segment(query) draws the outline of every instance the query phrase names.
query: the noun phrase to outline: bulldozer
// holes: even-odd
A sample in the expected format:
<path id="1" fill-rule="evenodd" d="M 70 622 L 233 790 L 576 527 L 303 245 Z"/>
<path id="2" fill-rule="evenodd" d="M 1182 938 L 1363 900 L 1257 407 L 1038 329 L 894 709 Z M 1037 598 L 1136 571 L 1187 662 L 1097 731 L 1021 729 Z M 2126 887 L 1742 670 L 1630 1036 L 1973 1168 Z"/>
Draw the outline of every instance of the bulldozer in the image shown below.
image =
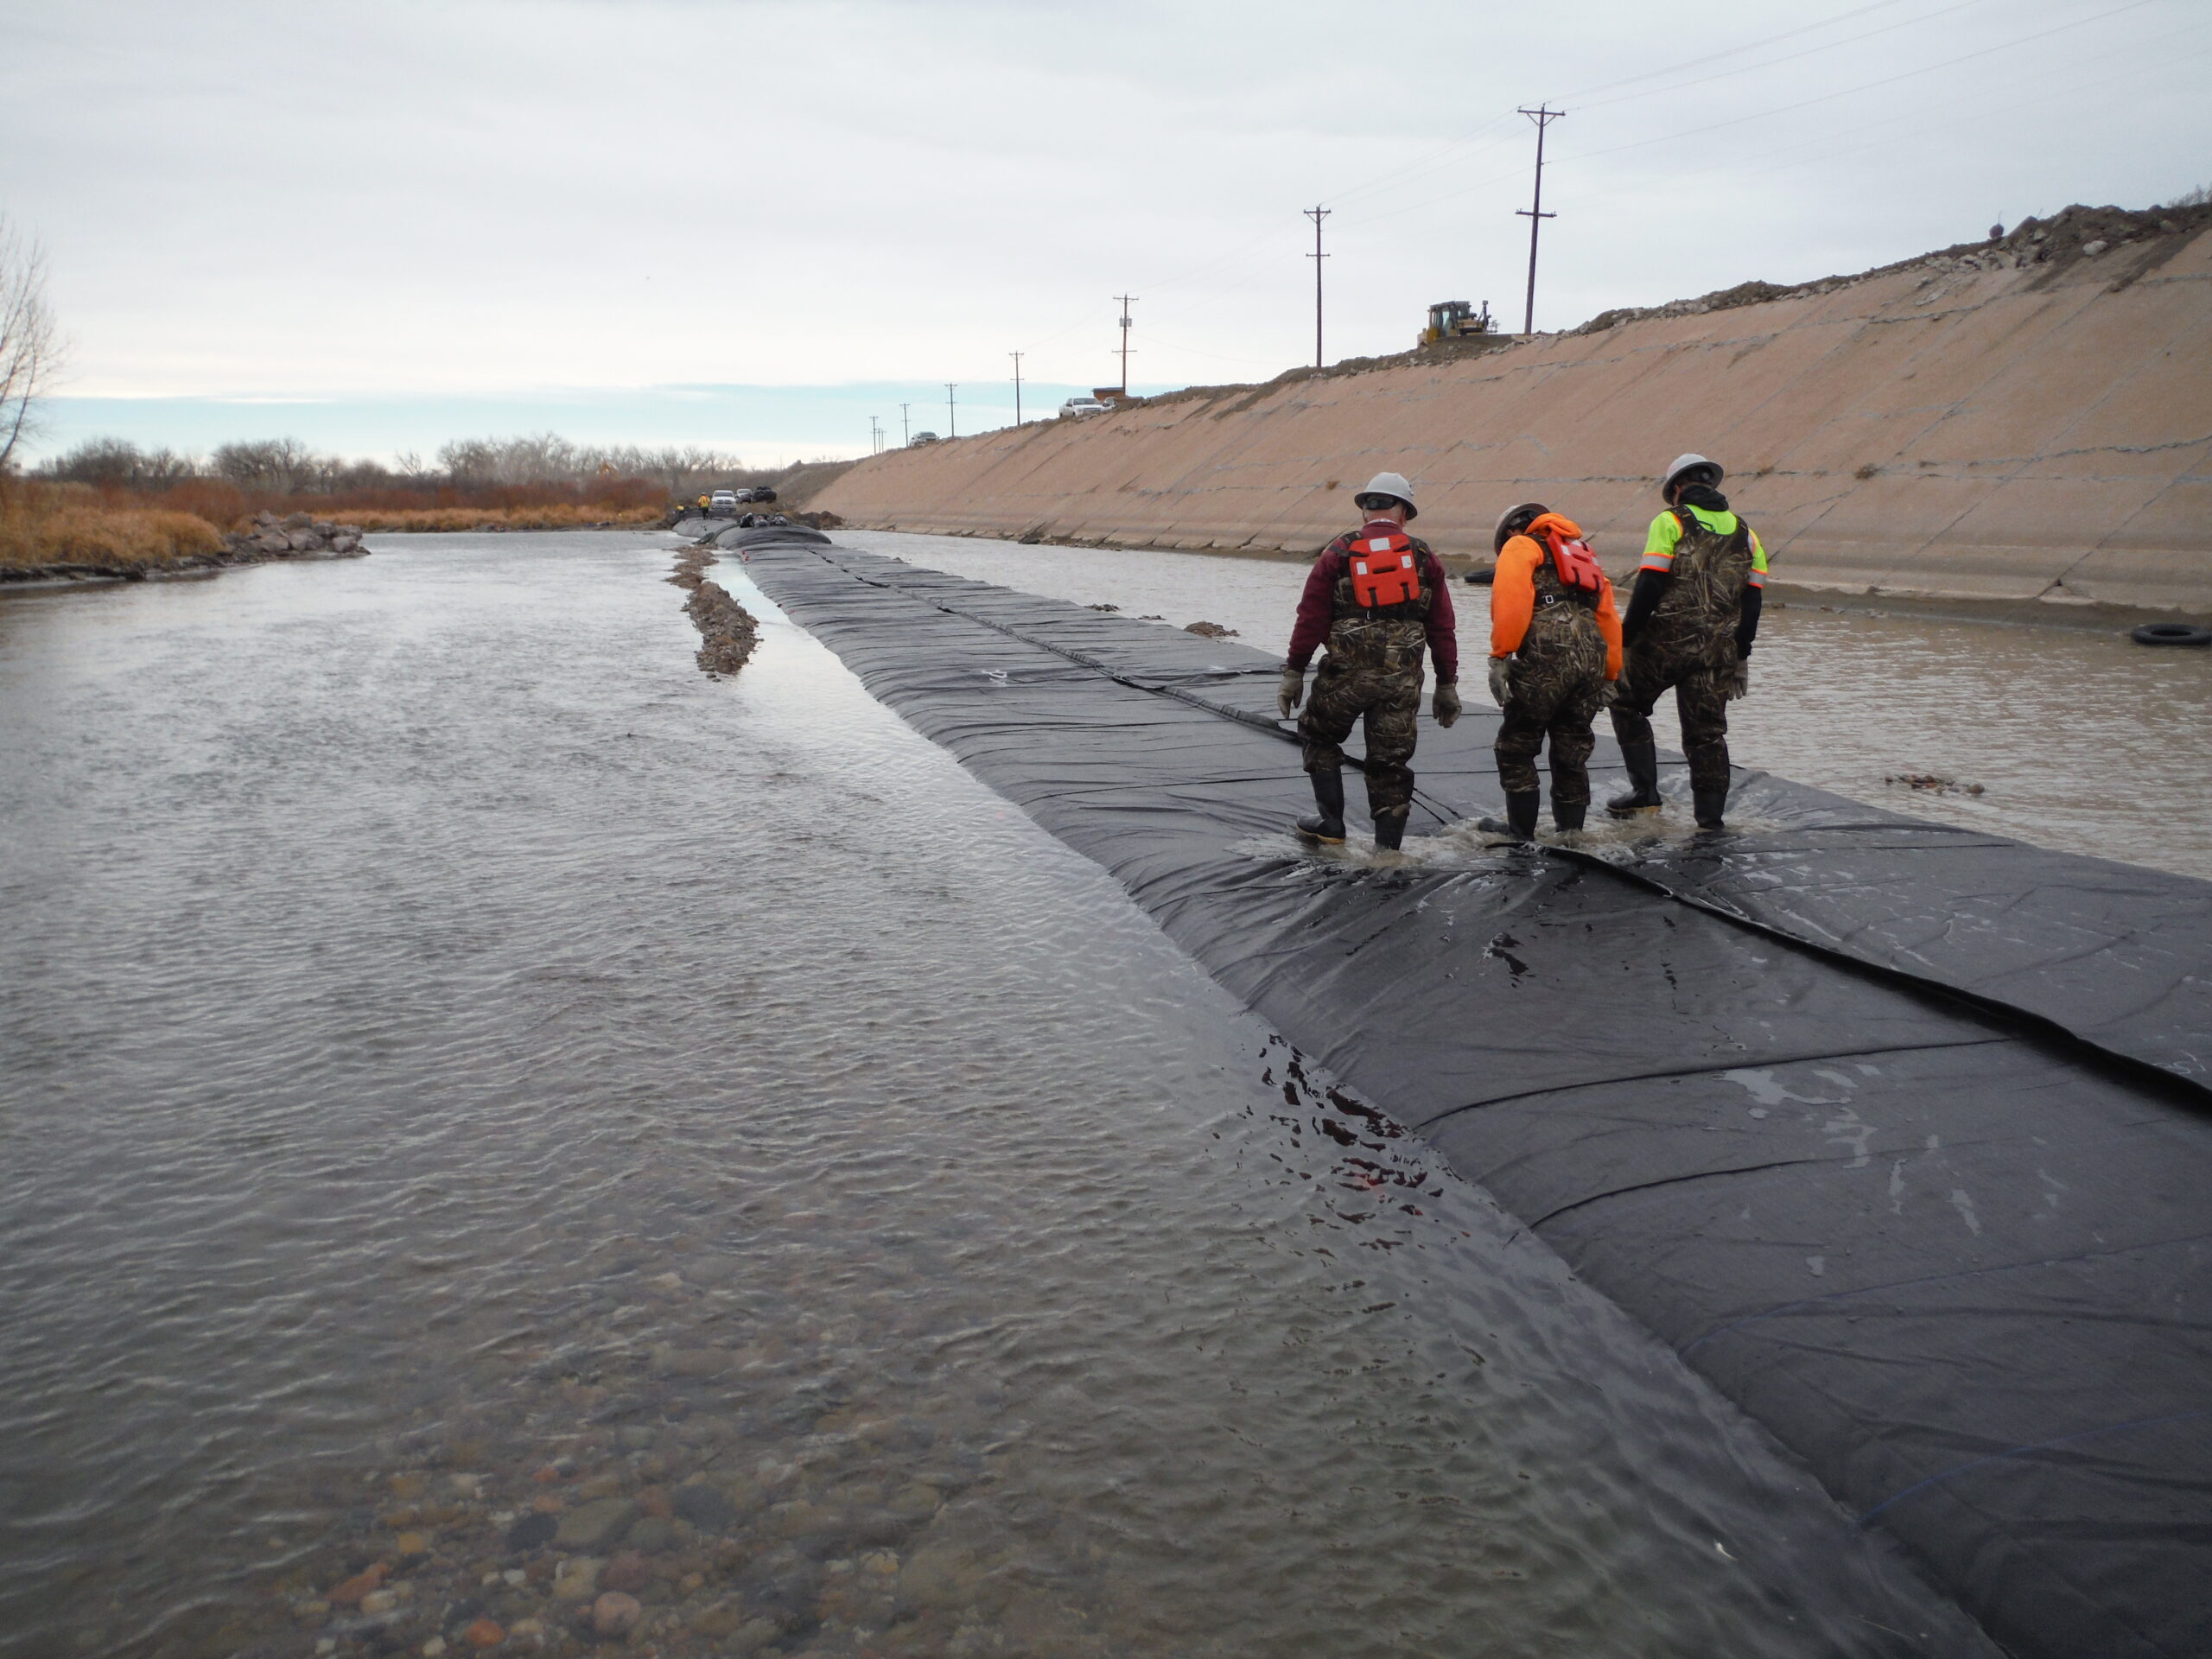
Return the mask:
<path id="1" fill-rule="evenodd" d="M 1420 335 L 1419 345 L 1426 346 L 1462 338 L 1492 335 L 1497 331 L 1486 300 L 1478 314 L 1470 302 L 1455 300 L 1438 302 L 1428 308 L 1428 323 Z"/>

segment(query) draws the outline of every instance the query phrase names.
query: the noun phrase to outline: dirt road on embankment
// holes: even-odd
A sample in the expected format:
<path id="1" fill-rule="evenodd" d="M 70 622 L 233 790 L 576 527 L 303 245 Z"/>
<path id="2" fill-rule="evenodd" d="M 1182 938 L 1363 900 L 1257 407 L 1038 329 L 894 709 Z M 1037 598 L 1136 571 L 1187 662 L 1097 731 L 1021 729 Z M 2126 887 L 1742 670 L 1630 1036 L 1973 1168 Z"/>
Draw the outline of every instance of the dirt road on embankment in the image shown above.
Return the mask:
<path id="1" fill-rule="evenodd" d="M 1651 475 L 1678 452 L 1694 448 L 1728 463 L 1730 495 L 1775 550 L 1780 582 L 1844 590 L 2212 610 L 2212 209 L 2075 209 L 1990 243 L 1964 245 L 1865 274 L 1781 289 L 1760 283 L 1446 359 L 1424 353 L 1292 372 L 1263 385 L 1192 389 L 1100 416 L 1011 429 L 868 459 L 831 485 L 817 501 L 857 526 L 1198 550 L 1313 550 L 1349 522 L 1349 493 L 1382 467 L 1411 474 L 1421 491 L 1421 530 L 1446 555 L 1487 555 L 1493 518 L 1513 500 L 1541 498 L 1582 522 L 1616 574 L 1633 566 L 1656 501 Z"/>

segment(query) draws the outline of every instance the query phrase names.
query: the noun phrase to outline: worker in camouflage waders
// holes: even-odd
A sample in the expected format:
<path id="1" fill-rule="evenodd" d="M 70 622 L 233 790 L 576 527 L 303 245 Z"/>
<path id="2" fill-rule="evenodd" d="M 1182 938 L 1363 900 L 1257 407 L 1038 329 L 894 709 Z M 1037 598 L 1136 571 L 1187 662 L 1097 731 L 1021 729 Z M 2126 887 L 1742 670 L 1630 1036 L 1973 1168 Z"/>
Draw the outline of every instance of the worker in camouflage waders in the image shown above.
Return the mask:
<path id="1" fill-rule="evenodd" d="M 1364 519 L 1360 529 L 1340 535 L 1316 559 L 1302 594 L 1277 701 L 1282 717 L 1289 720 L 1304 696 L 1306 670 L 1317 647 L 1328 647 L 1297 728 L 1319 810 L 1297 821 L 1298 832 L 1308 840 L 1338 844 L 1345 839 L 1342 743 L 1356 724 L 1364 721 L 1366 790 L 1377 849 L 1399 849 L 1410 808 L 1424 651 L 1433 660 L 1438 680 L 1431 711 L 1448 728 L 1460 714 L 1455 620 L 1444 573 L 1429 546 L 1404 530 L 1416 512 L 1411 484 L 1401 474 L 1383 472 L 1353 498 Z"/>
<path id="2" fill-rule="evenodd" d="M 1503 715 L 1493 747 L 1506 803 L 1505 817 L 1481 819 L 1479 829 L 1527 842 L 1534 838 L 1541 796 L 1535 758 L 1548 740 L 1554 823 L 1563 833 L 1584 828 L 1590 797 L 1587 762 L 1595 743 L 1591 722 L 1610 699 L 1622 668 L 1621 630 L 1611 588 L 1574 523 L 1532 501 L 1508 509 L 1495 526 L 1496 570 L 1492 588 L 1490 689 Z"/>
<path id="3" fill-rule="evenodd" d="M 1748 659 L 1757 632 L 1769 561 L 1764 545 L 1719 491 L 1724 468 L 1702 455 L 1679 456 L 1661 481 L 1667 509 L 1655 518 L 1624 625 L 1624 666 L 1611 715 L 1631 789 L 1607 803 L 1609 813 L 1624 817 L 1661 807 L 1651 714 L 1658 696 L 1673 688 L 1690 776 L 1695 822 L 1701 830 L 1720 830 L 1730 784 L 1726 704 L 1748 692 Z"/>

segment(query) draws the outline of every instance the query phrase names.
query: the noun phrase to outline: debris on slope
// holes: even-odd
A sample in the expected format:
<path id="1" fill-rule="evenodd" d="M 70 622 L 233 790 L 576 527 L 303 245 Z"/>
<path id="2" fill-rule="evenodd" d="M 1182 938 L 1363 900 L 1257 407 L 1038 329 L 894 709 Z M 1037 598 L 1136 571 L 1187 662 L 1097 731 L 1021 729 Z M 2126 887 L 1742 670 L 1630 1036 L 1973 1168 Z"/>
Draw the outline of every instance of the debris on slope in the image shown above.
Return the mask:
<path id="1" fill-rule="evenodd" d="M 2029 217 L 2005 234 L 1977 243 L 1962 244 L 1850 276 L 1837 276 L 1792 286 L 1753 280 L 1700 296 L 1649 308 L 1622 308 L 1602 313 L 1569 333 L 1577 335 L 1594 334 L 1630 321 L 1718 312 L 1781 299 L 1826 295 L 1866 280 L 1922 267 L 1938 274 L 2049 266 L 2056 271 L 2133 244 L 2171 238 L 2166 253 L 2177 252 L 2191 234 L 2212 222 L 2212 207 L 2202 204 L 2133 210 L 2075 204 L 2045 221 Z M 2122 277 L 2124 283 L 2142 273 L 2139 270 Z"/>

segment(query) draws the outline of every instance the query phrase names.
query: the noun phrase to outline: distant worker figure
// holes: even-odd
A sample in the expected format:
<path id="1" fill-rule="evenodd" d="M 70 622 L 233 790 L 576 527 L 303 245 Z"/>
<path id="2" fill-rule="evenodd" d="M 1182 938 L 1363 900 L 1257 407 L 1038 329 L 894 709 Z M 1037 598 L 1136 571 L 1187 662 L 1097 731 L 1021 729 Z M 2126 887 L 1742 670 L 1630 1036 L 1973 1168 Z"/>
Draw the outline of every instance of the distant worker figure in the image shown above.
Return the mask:
<path id="1" fill-rule="evenodd" d="M 1611 716 L 1631 789 L 1607 804 L 1609 813 L 1624 817 L 1660 807 L 1655 741 L 1649 718 L 1657 698 L 1671 687 L 1675 691 L 1697 825 L 1707 830 L 1720 829 L 1730 785 L 1726 704 L 1748 692 L 1748 659 L 1758 625 L 1769 560 L 1761 541 L 1719 491 L 1724 468 L 1700 454 L 1678 456 L 1661 481 L 1668 509 L 1654 519 L 1623 628 L 1626 659 Z"/>
<path id="2" fill-rule="evenodd" d="M 1338 844 L 1345 839 L 1342 742 L 1364 720 L 1367 795 L 1377 848 L 1388 850 L 1401 847 L 1411 804 L 1424 649 L 1433 660 L 1438 681 L 1431 709 L 1440 725 L 1449 728 L 1460 714 L 1455 622 L 1445 573 L 1430 548 L 1403 528 L 1416 513 L 1411 484 L 1401 474 L 1382 472 L 1352 499 L 1364 517 L 1361 529 L 1338 536 L 1316 559 L 1303 591 L 1277 701 L 1281 715 L 1288 720 L 1304 696 L 1305 671 L 1317 647 L 1327 644 L 1311 699 L 1298 721 L 1305 768 L 1311 779 L 1319 812 L 1297 822 L 1298 833 L 1311 840 Z"/>
<path id="3" fill-rule="evenodd" d="M 696 499 L 696 506 L 701 516 L 706 516 L 711 505 L 710 493 L 702 492 Z"/>
<path id="4" fill-rule="evenodd" d="M 1482 819 L 1480 829 L 1525 842 L 1534 839 L 1541 796 L 1535 757 L 1549 739 L 1553 823 L 1567 833 L 1584 828 L 1590 797 L 1587 761 L 1595 742 L 1591 722 L 1609 700 L 1622 668 L 1622 640 L 1612 588 L 1573 523 L 1535 501 L 1508 508 L 1493 530 L 1497 562 L 1492 590 L 1490 689 L 1504 715 L 1493 747 L 1506 800 L 1505 819 Z"/>

